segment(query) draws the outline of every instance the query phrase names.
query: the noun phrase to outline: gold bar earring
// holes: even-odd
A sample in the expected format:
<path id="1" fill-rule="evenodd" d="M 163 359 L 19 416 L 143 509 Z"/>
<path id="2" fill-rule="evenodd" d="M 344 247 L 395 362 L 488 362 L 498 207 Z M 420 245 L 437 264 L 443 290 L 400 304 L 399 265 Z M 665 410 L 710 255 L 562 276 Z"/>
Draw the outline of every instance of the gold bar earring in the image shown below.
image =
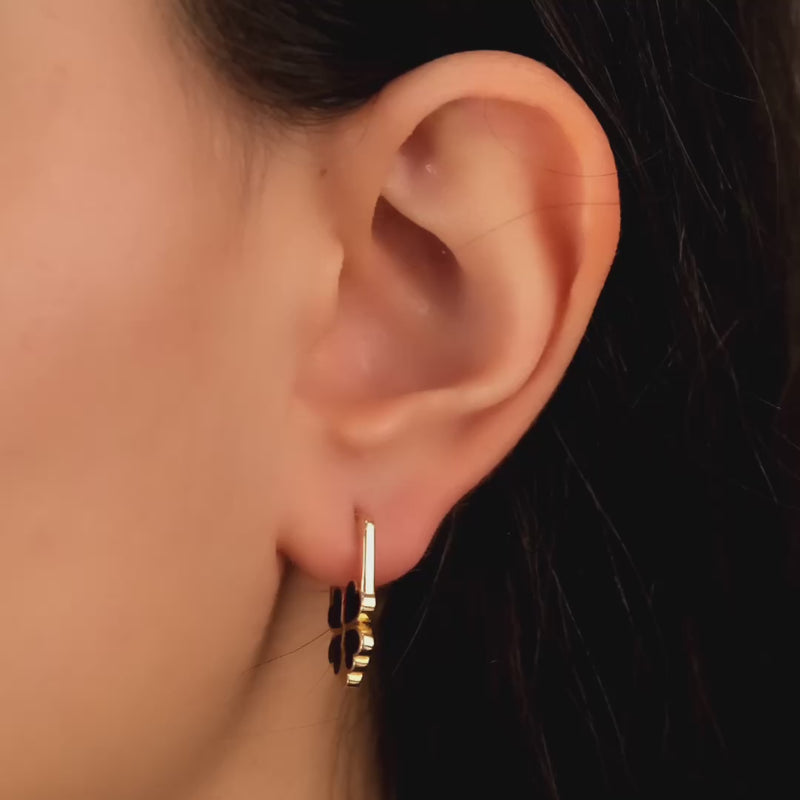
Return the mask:
<path id="1" fill-rule="evenodd" d="M 328 623 L 332 636 L 328 651 L 328 660 L 337 676 L 344 668 L 347 686 L 357 686 L 361 684 L 374 646 L 371 615 L 376 608 L 375 583 L 375 524 L 357 513 L 356 520 L 362 539 L 362 571 L 360 585 L 357 589 L 355 581 L 350 581 L 344 590 L 339 587 L 331 587 L 328 614 Z"/>

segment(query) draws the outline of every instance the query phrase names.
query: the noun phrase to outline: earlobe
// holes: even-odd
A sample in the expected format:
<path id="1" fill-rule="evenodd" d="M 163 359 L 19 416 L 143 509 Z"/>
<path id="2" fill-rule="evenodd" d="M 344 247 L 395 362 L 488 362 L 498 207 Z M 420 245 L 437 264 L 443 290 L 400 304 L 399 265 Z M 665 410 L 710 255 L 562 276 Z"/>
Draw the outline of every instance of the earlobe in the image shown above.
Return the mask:
<path id="1" fill-rule="evenodd" d="M 582 336 L 612 261 L 619 233 L 618 183 L 608 140 L 591 111 L 563 81 L 541 65 L 509 54 L 470 53 L 441 59 L 397 80 L 373 103 L 356 152 L 342 146 L 354 139 L 346 125 L 335 133 L 336 167 L 326 188 L 339 199 L 331 207 L 345 255 L 329 325 L 302 367 L 297 396 L 337 447 L 359 503 L 370 510 L 385 531 L 378 578 L 394 577 L 421 557 L 438 519 L 497 463 L 531 423 L 558 384 Z M 402 518 L 402 531 L 392 536 L 393 520 L 381 519 L 381 511 Z"/>

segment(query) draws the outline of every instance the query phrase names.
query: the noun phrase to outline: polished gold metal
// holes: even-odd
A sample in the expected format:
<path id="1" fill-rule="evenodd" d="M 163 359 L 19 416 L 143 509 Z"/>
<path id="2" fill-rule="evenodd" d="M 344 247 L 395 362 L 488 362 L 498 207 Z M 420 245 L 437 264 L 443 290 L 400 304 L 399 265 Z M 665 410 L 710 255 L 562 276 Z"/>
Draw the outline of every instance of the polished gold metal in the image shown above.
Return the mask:
<path id="1" fill-rule="evenodd" d="M 361 592 L 366 597 L 371 598 L 373 604 L 370 610 L 374 610 L 375 606 L 375 527 L 374 523 L 368 520 L 363 520 L 362 569 Z"/>
<path id="2" fill-rule="evenodd" d="M 332 637 L 329 647 L 328 659 L 337 675 L 344 669 L 346 686 L 357 686 L 361 684 L 375 643 L 372 629 L 371 614 L 376 609 L 375 580 L 375 562 L 376 536 L 374 523 L 356 512 L 356 522 L 362 541 L 362 571 L 359 589 L 352 580 L 345 589 L 331 586 L 328 622 Z"/>

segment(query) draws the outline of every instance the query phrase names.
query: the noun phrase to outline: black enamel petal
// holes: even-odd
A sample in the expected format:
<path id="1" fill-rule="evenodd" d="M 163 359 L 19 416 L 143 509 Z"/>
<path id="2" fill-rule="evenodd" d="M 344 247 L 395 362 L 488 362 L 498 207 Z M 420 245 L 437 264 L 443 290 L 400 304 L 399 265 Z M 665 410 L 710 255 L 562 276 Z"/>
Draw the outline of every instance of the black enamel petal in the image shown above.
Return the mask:
<path id="1" fill-rule="evenodd" d="M 356 588 L 355 583 L 351 581 L 346 587 L 345 600 L 345 611 L 344 620 L 346 625 L 352 624 L 357 618 L 361 609 L 361 597 Z"/>
<path id="2" fill-rule="evenodd" d="M 359 653 L 361 646 L 361 638 L 358 630 L 352 628 L 347 630 L 344 637 L 345 653 L 345 662 L 348 670 L 352 669 L 355 655 Z"/>
<path id="3" fill-rule="evenodd" d="M 328 613 L 328 621 L 329 627 L 333 629 L 342 626 L 342 594 L 341 589 L 337 588 L 331 592 L 331 600 Z"/>
<path id="4" fill-rule="evenodd" d="M 341 647 L 342 643 L 341 636 L 338 635 L 333 637 L 329 645 L 328 654 L 329 663 L 333 664 L 334 673 L 338 675 L 341 665 L 341 658 L 342 654 Z"/>

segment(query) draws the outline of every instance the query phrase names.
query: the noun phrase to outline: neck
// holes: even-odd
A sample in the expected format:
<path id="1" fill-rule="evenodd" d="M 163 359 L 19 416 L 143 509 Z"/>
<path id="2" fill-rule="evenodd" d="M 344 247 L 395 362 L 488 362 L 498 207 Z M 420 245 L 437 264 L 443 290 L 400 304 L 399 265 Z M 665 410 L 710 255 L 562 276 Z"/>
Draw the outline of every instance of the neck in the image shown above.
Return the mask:
<path id="1" fill-rule="evenodd" d="M 231 731 L 219 744 L 193 789 L 179 800 L 252 800 L 259 797 L 292 800 L 334 800 L 340 798 L 376 797 L 376 792 L 368 790 L 367 767 L 373 761 L 371 752 L 365 753 L 367 719 L 364 710 L 365 688 L 347 688 L 326 661 L 329 638 L 327 627 L 328 587 L 315 584 L 290 567 L 284 574 L 268 637 L 253 671 L 252 684 Z"/>

